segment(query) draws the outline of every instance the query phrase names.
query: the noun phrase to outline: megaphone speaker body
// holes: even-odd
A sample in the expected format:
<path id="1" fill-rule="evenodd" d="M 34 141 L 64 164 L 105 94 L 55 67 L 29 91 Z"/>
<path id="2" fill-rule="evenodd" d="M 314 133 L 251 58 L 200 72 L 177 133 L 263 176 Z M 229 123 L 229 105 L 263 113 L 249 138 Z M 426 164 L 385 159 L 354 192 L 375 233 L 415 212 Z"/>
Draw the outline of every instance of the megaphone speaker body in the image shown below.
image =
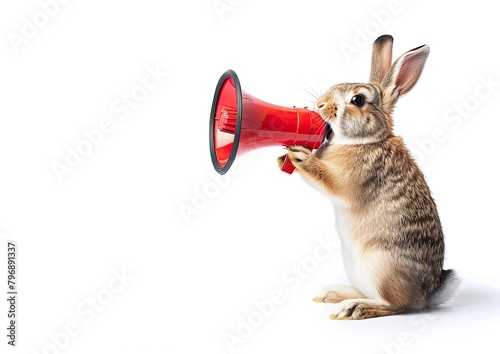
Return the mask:
<path id="1" fill-rule="evenodd" d="M 284 107 L 262 101 L 242 91 L 238 77 L 234 71 L 228 70 L 220 78 L 216 88 L 211 110 L 209 131 L 210 137 L 210 150 L 213 166 L 218 173 L 223 174 L 229 170 L 236 157 L 255 149 L 273 146 L 282 146 L 301 145 L 311 149 L 317 149 L 324 141 L 327 125 L 317 113 L 306 108 Z M 293 173 L 294 165 L 286 158 L 282 170 L 288 173 Z"/>

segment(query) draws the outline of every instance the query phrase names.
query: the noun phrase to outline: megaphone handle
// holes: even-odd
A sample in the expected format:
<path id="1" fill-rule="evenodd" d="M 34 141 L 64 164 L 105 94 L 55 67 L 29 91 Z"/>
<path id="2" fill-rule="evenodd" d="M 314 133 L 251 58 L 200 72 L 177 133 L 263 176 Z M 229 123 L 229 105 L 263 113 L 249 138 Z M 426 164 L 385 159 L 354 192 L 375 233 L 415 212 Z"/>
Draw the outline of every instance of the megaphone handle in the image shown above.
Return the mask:
<path id="1" fill-rule="evenodd" d="M 285 156 L 281 170 L 284 172 L 288 174 L 292 174 L 295 169 L 295 167 L 292 162 L 288 156 Z"/>

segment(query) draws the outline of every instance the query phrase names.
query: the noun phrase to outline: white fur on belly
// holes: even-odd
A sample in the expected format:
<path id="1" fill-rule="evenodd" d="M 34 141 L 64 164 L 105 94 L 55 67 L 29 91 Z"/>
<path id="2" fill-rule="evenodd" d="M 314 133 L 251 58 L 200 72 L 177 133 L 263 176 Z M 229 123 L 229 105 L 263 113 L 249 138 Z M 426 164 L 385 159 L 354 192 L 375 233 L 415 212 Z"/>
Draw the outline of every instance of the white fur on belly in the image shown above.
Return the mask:
<path id="1" fill-rule="evenodd" d="M 376 282 L 376 273 L 378 269 L 377 259 L 376 255 L 371 255 L 362 257 L 360 253 L 359 247 L 352 239 L 350 235 L 351 227 L 349 217 L 349 212 L 346 203 L 336 198 L 332 198 L 334 203 L 337 230 L 341 239 L 343 260 L 345 269 L 352 286 L 368 298 L 384 303 L 386 302 L 380 297 Z"/>

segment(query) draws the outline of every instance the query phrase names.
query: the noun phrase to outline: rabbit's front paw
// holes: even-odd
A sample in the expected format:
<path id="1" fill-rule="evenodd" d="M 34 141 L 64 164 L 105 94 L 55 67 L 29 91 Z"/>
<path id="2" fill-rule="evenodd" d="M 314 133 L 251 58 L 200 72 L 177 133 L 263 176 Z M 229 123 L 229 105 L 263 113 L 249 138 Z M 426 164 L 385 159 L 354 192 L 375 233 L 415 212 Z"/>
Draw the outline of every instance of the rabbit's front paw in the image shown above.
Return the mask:
<path id="1" fill-rule="evenodd" d="M 300 170 L 304 170 L 315 158 L 311 150 L 305 147 L 301 146 L 291 146 L 287 148 L 288 152 L 288 156 L 292 162 L 295 167 Z"/>

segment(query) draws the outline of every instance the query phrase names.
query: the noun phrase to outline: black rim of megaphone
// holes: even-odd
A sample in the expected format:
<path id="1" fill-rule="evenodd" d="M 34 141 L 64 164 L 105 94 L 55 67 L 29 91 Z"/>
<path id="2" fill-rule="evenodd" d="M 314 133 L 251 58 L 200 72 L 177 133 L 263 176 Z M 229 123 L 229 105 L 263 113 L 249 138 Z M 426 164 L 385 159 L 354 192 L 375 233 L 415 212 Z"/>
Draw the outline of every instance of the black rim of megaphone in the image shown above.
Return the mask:
<path id="1" fill-rule="evenodd" d="M 231 70 L 227 70 L 220 78 L 216 88 L 211 109 L 210 120 L 210 134 L 209 138 L 210 142 L 210 152 L 213 165 L 217 172 L 222 175 L 228 171 L 236 157 L 240 138 L 240 134 L 242 117 L 242 93 L 240 83 L 235 71 Z M 226 163 L 222 167 L 219 163 L 217 158 L 215 149 L 214 132 L 215 116 L 220 93 L 223 85 L 228 78 L 232 78 L 236 91 L 237 113 L 237 120 L 233 143 L 230 155 Z"/>

